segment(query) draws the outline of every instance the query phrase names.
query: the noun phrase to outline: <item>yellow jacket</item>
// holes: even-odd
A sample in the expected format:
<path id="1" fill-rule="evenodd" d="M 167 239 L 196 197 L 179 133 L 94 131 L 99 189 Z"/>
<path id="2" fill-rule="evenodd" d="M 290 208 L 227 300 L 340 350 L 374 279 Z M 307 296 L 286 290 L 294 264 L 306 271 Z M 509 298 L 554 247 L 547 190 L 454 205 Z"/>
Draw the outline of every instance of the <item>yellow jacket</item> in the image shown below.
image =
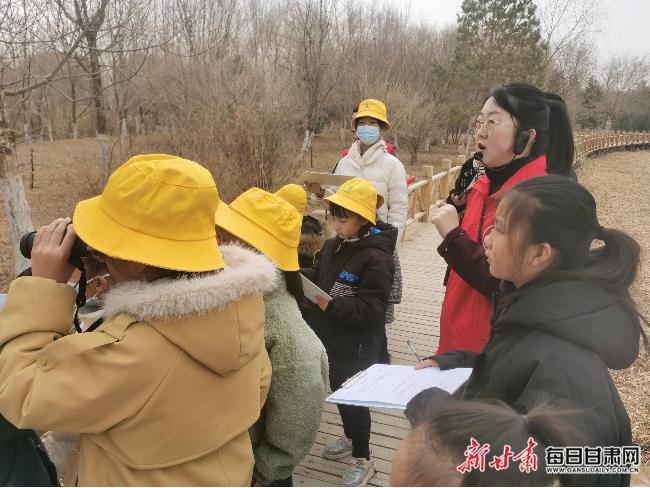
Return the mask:
<path id="1" fill-rule="evenodd" d="M 78 484 L 83 485 L 250 485 L 253 457 L 248 431 L 260 415 L 270 381 L 270 364 L 264 346 L 264 310 L 262 292 L 275 286 L 275 267 L 264 257 L 235 246 L 222 246 L 226 267 L 216 274 L 188 279 L 125 283 L 111 290 L 105 298 L 105 323 L 94 332 L 69 335 L 75 292 L 67 285 L 40 278 L 21 278 L 12 282 L 4 309 L 0 313 L 0 412 L 17 427 L 79 433 Z"/>

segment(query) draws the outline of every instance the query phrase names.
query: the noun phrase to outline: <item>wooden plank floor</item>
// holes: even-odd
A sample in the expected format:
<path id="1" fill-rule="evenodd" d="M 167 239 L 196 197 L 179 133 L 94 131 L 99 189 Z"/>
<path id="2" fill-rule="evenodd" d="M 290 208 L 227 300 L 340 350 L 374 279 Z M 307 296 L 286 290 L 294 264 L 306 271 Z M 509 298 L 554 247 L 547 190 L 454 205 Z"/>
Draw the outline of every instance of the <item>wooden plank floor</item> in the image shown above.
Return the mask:
<path id="1" fill-rule="evenodd" d="M 433 355 L 438 342 L 440 309 L 444 293 L 443 282 L 446 266 L 436 249 L 441 240 L 432 224 L 416 222 L 409 226 L 406 239 L 400 247 L 400 259 L 402 268 L 403 288 L 402 303 L 396 306 L 396 321 L 387 327 L 388 345 L 393 364 L 415 364 L 415 359 L 405 341 L 409 338 L 421 356 Z M 330 461 L 322 457 L 323 446 L 343 434 L 340 417 L 335 405 L 326 403 L 318 435 L 310 453 L 294 472 L 294 484 L 298 486 L 340 486 L 341 477 L 350 460 Z M 368 483 L 374 486 L 388 486 L 394 452 L 409 429 L 409 423 L 400 410 L 382 409 L 371 409 L 372 425 L 370 442 L 375 461 L 376 473 Z"/>

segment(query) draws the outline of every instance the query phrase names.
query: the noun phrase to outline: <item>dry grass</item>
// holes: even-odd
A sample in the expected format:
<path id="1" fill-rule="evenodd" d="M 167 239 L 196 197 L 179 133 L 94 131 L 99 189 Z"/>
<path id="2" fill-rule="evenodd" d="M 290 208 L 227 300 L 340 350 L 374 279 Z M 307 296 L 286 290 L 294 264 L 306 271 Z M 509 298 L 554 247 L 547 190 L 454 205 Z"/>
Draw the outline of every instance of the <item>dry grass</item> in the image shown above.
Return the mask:
<path id="1" fill-rule="evenodd" d="M 598 205 L 599 220 L 603 226 L 619 228 L 630 234 L 642 245 L 641 266 L 637 281 L 633 289 L 633 295 L 639 307 L 639 311 L 646 317 L 650 317 L 650 189 L 644 177 L 650 167 L 650 150 L 637 152 L 616 152 L 592 158 L 583 162 L 578 171 L 579 181 L 593 193 Z M 642 350 L 640 356 L 631 368 L 621 371 L 612 371 L 612 375 L 631 419 L 634 442 L 642 446 L 644 464 L 650 465 L 650 359 L 647 351 Z"/>

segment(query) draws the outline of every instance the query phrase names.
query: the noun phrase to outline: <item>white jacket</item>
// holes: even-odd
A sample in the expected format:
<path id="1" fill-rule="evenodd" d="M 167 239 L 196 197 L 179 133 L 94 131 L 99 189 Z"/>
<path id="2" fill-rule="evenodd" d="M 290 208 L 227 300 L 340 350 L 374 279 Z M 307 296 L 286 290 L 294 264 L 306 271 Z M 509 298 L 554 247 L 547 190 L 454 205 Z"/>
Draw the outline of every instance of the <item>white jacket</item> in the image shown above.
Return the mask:
<path id="1" fill-rule="evenodd" d="M 394 226 L 398 229 L 398 243 L 400 242 L 405 227 L 408 205 L 408 195 L 405 169 L 401 161 L 387 152 L 385 142 L 380 139 L 361 156 L 360 149 L 360 141 L 355 141 L 351 147 L 349 153 L 339 161 L 333 174 L 355 176 L 369 180 L 375 187 L 378 193 L 384 197 L 384 204 L 377 211 L 378 216 L 381 220 Z"/>

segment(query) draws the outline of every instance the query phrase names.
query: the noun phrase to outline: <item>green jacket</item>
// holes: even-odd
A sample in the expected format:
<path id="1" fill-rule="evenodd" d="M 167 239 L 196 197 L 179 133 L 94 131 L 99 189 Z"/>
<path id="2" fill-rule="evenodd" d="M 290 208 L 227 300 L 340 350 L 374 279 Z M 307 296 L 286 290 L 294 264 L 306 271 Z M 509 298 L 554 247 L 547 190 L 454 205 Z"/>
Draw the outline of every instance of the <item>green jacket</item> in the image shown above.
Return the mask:
<path id="1" fill-rule="evenodd" d="M 254 479 L 264 485 L 291 476 L 294 469 L 308 453 L 314 442 L 321 419 L 328 381 L 328 363 L 325 348 L 315 334 L 304 321 L 295 300 L 287 290 L 284 275 L 280 272 L 278 287 L 264 294 L 265 316 L 265 342 L 272 368 L 272 377 L 267 399 L 259 420 L 250 430 L 251 439 L 255 456 Z"/>

